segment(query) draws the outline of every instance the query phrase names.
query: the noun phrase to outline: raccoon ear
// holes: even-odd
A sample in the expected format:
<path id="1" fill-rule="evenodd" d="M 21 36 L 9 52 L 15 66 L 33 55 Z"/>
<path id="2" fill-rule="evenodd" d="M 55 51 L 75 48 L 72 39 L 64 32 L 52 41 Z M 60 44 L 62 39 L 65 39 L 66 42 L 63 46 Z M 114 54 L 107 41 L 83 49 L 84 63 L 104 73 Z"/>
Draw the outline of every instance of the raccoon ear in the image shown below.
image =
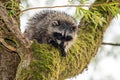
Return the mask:
<path id="1" fill-rule="evenodd" d="M 52 21 L 52 26 L 59 26 L 60 25 L 59 21 L 55 20 L 57 21 Z"/>

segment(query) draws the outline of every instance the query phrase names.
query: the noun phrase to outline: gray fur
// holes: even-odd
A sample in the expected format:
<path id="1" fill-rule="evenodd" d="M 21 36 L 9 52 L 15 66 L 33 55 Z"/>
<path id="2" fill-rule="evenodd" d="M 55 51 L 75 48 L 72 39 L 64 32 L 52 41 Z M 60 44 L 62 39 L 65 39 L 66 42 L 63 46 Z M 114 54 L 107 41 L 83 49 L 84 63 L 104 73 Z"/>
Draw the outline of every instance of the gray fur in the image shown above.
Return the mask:
<path id="1" fill-rule="evenodd" d="M 78 28 L 74 19 L 70 16 L 65 13 L 56 11 L 43 11 L 35 15 L 30 19 L 26 30 L 25 29 L 25 33 L 24 33 L 27 38 L 31 40 L 35 39 L 40 43 L 51 43 L 51 41 L 53 41 L 59 46 L 57 47 L 61 47 L 64 49 L 60 50 L 63 52 L 68 52 L 66 51 L 70 48 L 77 36 L 77 29 L 78 31 L 77 27 Z M 63 38 L 57 37 L 61 39 L 60 40 L 56 39 L 56 37 L 52 34 L 54 33 L 60 33 L 63 37 L 64 34 L 64 36 L 69 36 L 72 37 L 71 41 L 70 39 L 69 41 L 69 37 L 68 38 L 69 42 L 68 40 L 67 42 L 65 38 L 64 40 L 64 37 Z M 64 45 L 59 45 L 62 43 Z M 62 55 L 67 54 L 65 53 Z M 55 46 L 54 43 L 53 45 Z M 62 41 L 63 39 L 64 41 Z"/>

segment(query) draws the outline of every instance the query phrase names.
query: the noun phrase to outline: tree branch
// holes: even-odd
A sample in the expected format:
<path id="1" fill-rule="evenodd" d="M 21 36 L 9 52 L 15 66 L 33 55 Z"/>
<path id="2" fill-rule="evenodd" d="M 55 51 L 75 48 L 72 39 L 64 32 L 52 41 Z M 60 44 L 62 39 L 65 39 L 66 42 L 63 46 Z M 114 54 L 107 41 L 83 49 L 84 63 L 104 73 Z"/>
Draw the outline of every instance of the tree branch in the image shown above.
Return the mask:
<path id="1" fill-rule="evenodd" d="M 96 8 L 100 13 L 104 15 L 101 16 L 108 20 L 108 23 L 103 25 L 102 27 L 98 25 L 99 26 L 94 25 L 92 21 L 89 22 L 89 24 L 85 18 L 83 18 L 80 23 L 81 24 L 83 25 L 79 25 L 80 29 L 80 31 L 78 35 L 78 40 L 77 38 L 76 42 L 68 52 L 66 57 L 65 58 L 61 58 L 60 54 L 59 56 L 59 51 L 55 48 L 48 44 L 39 44 L 35 42 L 32 44 L 30 49 L 29 49 L 23 46 L 27 46 L 29 45 L 29 41 L 24 38 L 19 29 L 19 26 L 13 17 L 9 16 L 8 15 L 6 8 L 2 7 L 3 6 L 0 2 L 0 15 L 7 27 L 15 36 L 20 41 L 22 45 L 18 48 L 17 49 L 18 55 L 20 55 L 21 61 L 17 70 L 16 76 L 16 80 L 64 80 L 65 78 L 69 78 L 79 74 L 80 73 L 86 68 L 87 68 L 88 63 L 90 63 L 91 59 L 95 56 L 100 45 L 101 45 L 104 31 L 105 31 L 113 17 L 112 15 L 108 14 L 109 12 L 104 12 L 99 11 L 101 8 L 98 7 Z M 4 41 L 1 41 L 3 45 L 4 44 L 5 46 Z M 103 2 L 104 1 L 99 0 L 101 2 Z M 91 7 L 90 10 L 93 10 Z M 110 0 L 106 0 L 105 2 Z M 107 2 L 106 4 L 108 4 Z M 96 5 L 98 5 L 97 3 Z M 6 59 L 6 56 L 5 57 Z M 10 67 L 11 69 L 11 66 Z"/>
<path id="2" fill-rule="evenodd" d="M 25 12 L 26 11 L 37 9 L 42 9 L 47 8 L 45 9 L 52 8 L 57 8 L 70 7 L 90 7 L 90 4 L 83 4 L 79 5 L 68 5 L 56 6 L 51 6 L 39 7 L 35 7 L 26 9 L 21 11 L 21 13 Z"/>
<path id="3" fill-rule="evenodd" d="M 43 9 L 47 8 L 45 9 L 52 8 L 58 8 L 71 7 L 90 7 L 90 4 L 80 4 L 78 5 L 67 5 L 55 6 L 51 6 L 39 7 L 34 7 L 23 10 L 19 13 L 21 13 L 31 10 L 39 9 Z M 92 5 L 92 7 L 99 6 L 107 4 L 113 4 L 113 2 L 108 2 L 110 3 L 104 3 L 96 4 Z M 120 4 L 116 3 L 116 4 L 120 5 Z"/>
<path id="4" fill-rule="evenodd" d="M 8 16 L 8 13 L 4 6 L 3 6 L 1 2 L 0 3 L 0 15 L 1 17 L 4 21 L 7 26 L 8 29 L 14 34 L 15 34 L 15 35 L 20 41 L 24 46 L 25 44 L 25 47 L 28 47 L 30 44 L 29 40 L 22 35 L 19 29 L 19 25 L 18 24 L 14 19 L 14 18 L 11 17 L 13 16 Z"/>
<path id="5" fill-rule="evenodd" d="M 103 42 L 102 45 L 107 45 L 116 46 L 120 46 L 120 44 L 116 43 L 109 43 Z"/>
<path id="6" fill-rule="evenodd" d="M 7 48 L 12 51 L 16 51 L 16 48 L 13 47 L 7 44 L 4 39 L 0 38 L 0 42 Z"/>

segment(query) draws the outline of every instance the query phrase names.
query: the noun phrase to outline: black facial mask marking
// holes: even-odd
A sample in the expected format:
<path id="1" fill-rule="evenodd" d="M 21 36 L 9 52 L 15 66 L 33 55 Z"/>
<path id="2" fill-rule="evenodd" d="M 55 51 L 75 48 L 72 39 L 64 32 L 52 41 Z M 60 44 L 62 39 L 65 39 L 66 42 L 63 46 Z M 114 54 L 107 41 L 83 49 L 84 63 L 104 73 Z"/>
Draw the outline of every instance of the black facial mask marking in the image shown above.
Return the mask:
<path id="1" fill-rule="evenodd" d="M 57 40 L 65 41 L 69 41 L 73 39 L 71 36 L 62 36 L 62 34 L 60 33 L 54 32 L 53 35 Z"/>
<path id="2" fill-rule="evenodd" d="M 61 33 L 55 32 L 54 31 L 53 36 L 55 39 L 55 40 L 52 40 L 51 43 L 53 46 L 60 48 L 61 54 L 64 58 L 66 55 L 65 47 L 64 42 L 67 41 L 71 41 L 73 38 L 71 36 L 67 36 L 64 34 L 63 36 Z M 62 41 L 61 42 L 59 45 L 56 40 L 58 40 Z"/>
<path id="3" fill-rule="evenodd" d="M 62 34 L 60 33 L 54 32 L 53 35 L 56 39 L 61 40 L 62 38 Z"/>
<path id="4" fill-rule="evenodd" d="M 70 36 L 66 36 L 65 39 L 65 41 L 71 41 L 73 38 Z"/>

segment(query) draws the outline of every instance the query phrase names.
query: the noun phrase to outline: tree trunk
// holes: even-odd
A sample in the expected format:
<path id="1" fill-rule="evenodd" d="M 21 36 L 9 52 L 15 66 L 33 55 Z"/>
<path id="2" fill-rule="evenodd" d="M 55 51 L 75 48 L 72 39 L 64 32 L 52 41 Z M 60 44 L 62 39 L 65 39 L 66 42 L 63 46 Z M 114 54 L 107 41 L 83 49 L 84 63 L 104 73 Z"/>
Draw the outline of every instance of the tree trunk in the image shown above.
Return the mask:
<path id="1" fill-rule="evenodd" d="M 19 5 L 19 1 L 17 0 L 13 0 L 15 1 L 14 3 L 9 0 L 2 0 L 0 3 L 0 75 L 0 80 L 14 80 L 16 73 L 17 67 L 20 61 L 20 57 L 19 57 L 18 53 L 17 53 L 13 51 L 12 51 L 6 47 L 5 46 L 6 43 L 10 45 L 16 46 L 12 40 L 11 39 L 11 38 L 15 38 L 12 33 L 7 27 L 7 25 L 6 25 L 4 20 L 2 18 L 3 15 L 5 15 L 4 12 L 3 13 L 1 9 L 2 7 L 6 7 L 6 8 L 10 16 L 14 17 L 14 18 L 19 24 L 19 19 L 18 14 L 19 16 L 18 12 L 20 12 Z M 1 4 L 5 4 L 3 5 L 1 5 Z M 7 45 L 6 45 L 6 46 L 10 47 Z"/>
<path id="2" fill-rule="evenodd" d="M 98 25 L 94 25 L 94 22 L 90 21 L 88 22 L 84 17 L 81 21 L 79 27 L 80 30 L 78 34 L 78 38 L 75 43 L 67 54 L 68 55 L 64 58 L 59 55 L 59 50 L 55 48 L 51 45 L 45 44 L 38 44 L 37 42 L 33 41 L 32 43 L 22 35 L 19 29 L 19 15 L 20 11 L 19 6 L 19 0 L 6 0 L 0 2 L 0 25 L 1 23 L 0 30 L 0 80 L 15 80 L 13 79 L 20 80 L 63 80 L 67 78 L 73 77 L 79 74 L 85 69 L 86 69 L 91 60 L 96 54 L 98 49 L 102 42 L 104 32 L 113 18 L 113 15 L 107 11 L 102 10 L 100 6 L 91 6 L 90 10 L 94 12 L 94 8 L 96 8 L 102 16 L 102 17 L 106 19 L 107 23 L 104 23 L 102 26 Z M 107 2 L 113 2 L 110 0 L 95 0 L 97 1 L 93 4 L 101 4 Z M 120 0 L 114 0 L 117 2 L 120 4 Z M 116 6 L 119 7 L 120 7 L 120 6 Z"/>

